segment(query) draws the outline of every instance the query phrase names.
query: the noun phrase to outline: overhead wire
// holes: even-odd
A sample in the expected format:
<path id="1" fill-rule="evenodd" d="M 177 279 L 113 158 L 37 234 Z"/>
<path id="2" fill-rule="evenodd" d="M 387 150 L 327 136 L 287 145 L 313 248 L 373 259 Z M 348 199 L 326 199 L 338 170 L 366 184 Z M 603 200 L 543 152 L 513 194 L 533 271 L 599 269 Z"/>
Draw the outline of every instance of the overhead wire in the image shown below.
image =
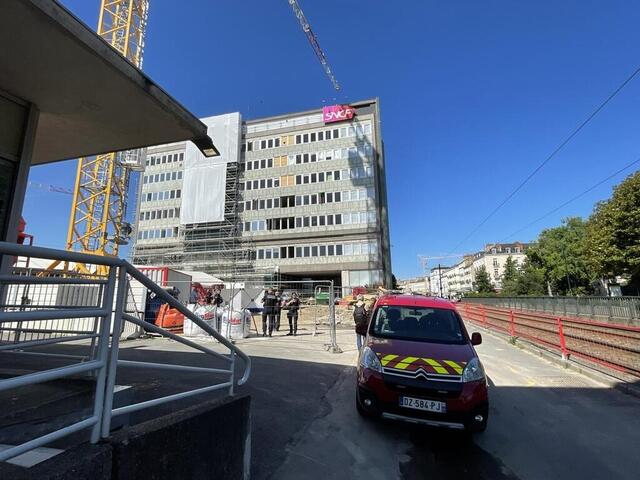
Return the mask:
<path id="1" fill-rule="evenodd" d="M 631 162 L 605 178 L 556 207 L 509 235 L 501 240 L 497 243 L 501 243 L 510 238 L 524 231 L 530 227 L 560 210 L 580 198 L 589 193 L 595 189 L 618 175 L 626 170 L 639 163 L 640 163 L 640 158 L 639 158 Z"/>
<path id="2" fill-rule="evenodd" d="M 539 165 L 510 193 L 467 235 L 451 250 L 456 251 L 467 241 L 510 200 L 551 160 L 605 107 L 610 102 L 620 93 L 620 91 L 640 73 L 640 65 L 603 101 L 599 104 L 597 108 L 570 133 Z"/>

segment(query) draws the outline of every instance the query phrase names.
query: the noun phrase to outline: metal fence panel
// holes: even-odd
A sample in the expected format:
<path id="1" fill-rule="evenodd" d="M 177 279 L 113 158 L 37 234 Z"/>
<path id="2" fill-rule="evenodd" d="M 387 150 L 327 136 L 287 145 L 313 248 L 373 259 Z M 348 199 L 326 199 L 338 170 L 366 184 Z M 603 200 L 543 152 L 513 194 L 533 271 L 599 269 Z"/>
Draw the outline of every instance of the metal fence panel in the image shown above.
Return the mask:
<path id="1" fill-rule="evenodd" d="M 486 305 L 518 310 L 550 313 L 559 315 L 585 318 L 616 323 L 640 325 L 640 297 L 621 297 L 576 296 L 572 297 L 467 297 L 463 300 L 467 303 L 478 303 Z"/>

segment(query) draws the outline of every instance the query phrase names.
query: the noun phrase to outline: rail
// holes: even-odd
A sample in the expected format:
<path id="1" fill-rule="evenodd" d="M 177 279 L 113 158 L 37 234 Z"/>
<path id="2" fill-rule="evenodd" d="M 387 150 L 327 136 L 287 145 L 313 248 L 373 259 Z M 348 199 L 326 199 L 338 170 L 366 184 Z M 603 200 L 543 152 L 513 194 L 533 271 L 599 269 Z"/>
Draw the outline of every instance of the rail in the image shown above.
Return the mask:
<path id="1" fill-rule="evenodd" d="M 251 360 L 246 354 L 125 260 L 38 247 L 0 242 L 0 256 L 36 258 L 108 267 L 108 274 L 103 277 L 92 276 L 84 278 L 65 277 L 59 271 L 53 276 L 40 276 L 33 274 L 12 275 L 5 272 L 0 276 L 0 352 L 58 357 L 77 361 L 72 364 L 0 380 L 0 392 L 20 387 L 81 374 L 91 374 L 96 379 L 92 396 L 92 413 L 86 418 L 0 452 L 0 461 L 4 461 L 87 428 L 91 429 L 90 441 L 94 443 L 109 436 L 113 417 L 152 407 L 161 404 L 217 390 L 228 390 L 229 395 L 234 395 L 234 388 L 247 382 L 251 372 Z M 204 387 L 115 408 L 113 404 L 117 368 L 144 368 L 205 373 L 227 376 L 227 381 L 214 381 Z M 120 332 L 127 321 L 138 325 L 224 362 L 226 368 L 207 368 L 173 364 L 143 362 L 119 359 Z M 133 278 L 192 321 L 230 351 L 226 355 L 148 323 L 124 311 L 128 288 L 129 278 Z M 29 348 L 75 341 L 89 342 L 89 356 L 84 356 L 42 352 L 27 352 Z M 44 301 L 33 304 L 25 300 L 32 285 L 60 286 L 55 293 L 48 292 Z M 74 298 L 82 305 L 60 306 L 60 298 L 68 298 L 72 292 L 60 287 L 74 286 L 92 289 L 89 296 Z M 34 338 L 24 336 L 25 331 L 49 333 L 50 338 Z M 245 365 L 241 378 L 236 376 L 236 360 L 238 356 Z M 45 328 L 28 327 L 39 322 L 59 322 L 54 325 L 47 323 Z M 23 301 L 19 305 L 8 301 L 9 296 L 21 297 Z M 75 323 L 68 327 L 58 328 L 71 321 L 81 322 L 82 329 Z"/>
<path id="2" fill-rule="evenodd" d="M 468 303 L 477 303 L 497 307 L 518 310 L 549 313 L 557 315 L 570 316 L 617 323 L 640 325 L 640 297 L 629 296 L 619 297 L 583 296 L 552 297 L 548 296 L 536 297 L 522 296 L 524 297 L 468 297 L 463 300 Z"/>
<path id="3" fill-rule="evenodd" d="M 621 373 L 636 378 L 640 378 L 640 328 L 590 320 L 546 314 L 520 311 L 464 302 L 458 305 L 458 310 L 465 319 L 489 329 L 504 333 L 515 339 L 521 338 L 559 354 L 566 360 L 572 357 L 607 373 Z"/>

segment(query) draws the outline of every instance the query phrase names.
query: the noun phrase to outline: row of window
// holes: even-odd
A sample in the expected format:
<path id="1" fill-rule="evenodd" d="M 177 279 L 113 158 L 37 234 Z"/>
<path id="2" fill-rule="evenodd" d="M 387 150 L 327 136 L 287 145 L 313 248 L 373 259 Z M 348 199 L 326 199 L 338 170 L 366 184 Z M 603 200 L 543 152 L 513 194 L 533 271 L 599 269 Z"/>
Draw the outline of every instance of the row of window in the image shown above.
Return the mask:
<path id="1" fill-rule="evenodd" d="M 174 171 L 172 172 L 166 172 L 153 175 L 154 174 L 148 175 L 144 175 L 143 180 L 143 184 L 148 184 L 161 182 L 168 181 L 181 180 L 183 177 L 183 171 Z"/>
<path id="2" fill-rule="evenodd" d="M 165 191 L 159 192 L 153 192 L 143 193 L 141 200 L 141 202 L 157 201 L 173 199 L 177 199 L 181 198 L 181 188 L 176 190 Z"/>
<path id="3" fill-rule="evenodd" d="M 173 153 L 175 154 L 159 155 L 152 155 L 148 157 L 145 162 L 145 166 L 152 166 L 183 161 L 184 159 L 184 153 Z"/>
<path id="4" fill-rule="evenodd" d="M 368 199 L 373 199 L 375 195 L 373 186 L 368 188 L 364 188 L 352 190 L 333 192 L 321 192 L 316 194 L 281 196 L 276 198 L 247 200 L 244 204 L 244 211 L 261 210 L 276 208 L 287 208 L 297 206 L 347 202 Z"/>
<path id="5" fill-rule="evenodd" d="M 258 248 L 255 253 L 255 259 L 262 260 L 288 258 L 301 258 L 314 257 L 337 256 L 368 255 L 377 255 L 378 249 L 377 241 L 371 242 L 359 242 L 340 244 L 330 244 L 287 246 Z"/>
<path id="6" fill-rule="evenodd" d="M 271 158 L 249 161 L 245 162 L 245 170 L 248 171 L 299 164 L 305 164 L 338 159 L 351 159 L 369 157 L 372 151 L 372 146 L 368 144 L 364 144 L 358 146 L 312 153 L 278 156 Z"/>
<path id="7" fill-rule="evenodd" d="M 341 225 L 364 224 L 376 224 L 376 212 L 348 212 L 339 214 L 317 215 L 294 217 L 295 216 L 273 218 L 262 220 L 247 221 L 240 225 L 240 231 L 252 232 L 267 231 L 288 230 L 315 227 Z"/>
<path id="8" fill-rule="evenodd" d="M 313 131 L 313 132 L 267 138 L 247 141 L 243 147 L 243 151 L 254 151 L 298 144 L 303 144 L 342 138 L 355 137 L 353 136 L 361 137 L 365 135 L 371 134 L 372 128 L 370 122 L 355 122 L 348 126 Z"/>
<path id="9" fill-rule="evenodd" d="M 172 218 L 179 218 L 180 214 L 180 207 L 175 207 L 177 208 L 162 209 L 140 212 L 140 220 L 143 221 Z"/>
<path id="10" fill-rule="evenodd" d="M 138 231 L 137 237 L 139 241 L 140 240 L 163 239 L 166 238 L 174 238 L 178 237 L 179 233 L 178 227 L 170 227 L 172 228 L 152 229 Z"/>
<path id="11" fill-rule="evenodd" d="M 373 176 L 373 168 L 370 166 L 364 166 L 332 171 L 313 173 L 301 175 L 287 175 L 277 178 L 259 179 L 246 181 L 244 185 L 245 190 L 254 190 L 307 184 L 320 183 L 350 179 L 368 178 Z"/>

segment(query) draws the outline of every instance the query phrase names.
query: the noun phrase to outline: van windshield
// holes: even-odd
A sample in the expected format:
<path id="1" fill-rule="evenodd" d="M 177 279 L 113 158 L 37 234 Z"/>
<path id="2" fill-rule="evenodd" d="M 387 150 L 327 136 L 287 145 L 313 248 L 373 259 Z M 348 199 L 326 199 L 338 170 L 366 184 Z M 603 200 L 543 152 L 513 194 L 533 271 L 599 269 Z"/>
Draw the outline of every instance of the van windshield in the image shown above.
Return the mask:
<path id="1" fill-rule="evenodd" d="M 371 328 L 371 333 L 377 337 L 452 344 L 464 344 L 466 341 L 459 317 L 455 311 L 447 309 L 383 305 L 377 308 Z"/>

